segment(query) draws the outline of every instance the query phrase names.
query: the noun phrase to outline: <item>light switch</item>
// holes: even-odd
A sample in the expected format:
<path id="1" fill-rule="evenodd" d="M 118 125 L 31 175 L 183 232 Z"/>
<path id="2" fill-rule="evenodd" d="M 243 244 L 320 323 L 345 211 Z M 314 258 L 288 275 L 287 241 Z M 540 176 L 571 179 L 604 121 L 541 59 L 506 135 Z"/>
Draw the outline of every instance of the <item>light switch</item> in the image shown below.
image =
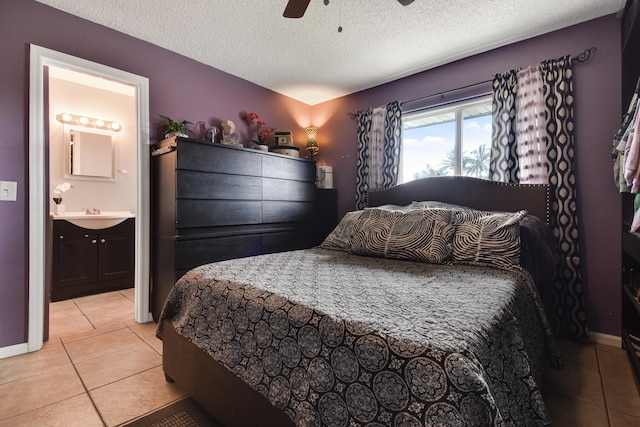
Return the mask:
<path id="1" fill-rule="evenodd" d="M 16 201 L 17 193 L 17 182 L 9 181 L 0 181 L 0 201 Z"/>

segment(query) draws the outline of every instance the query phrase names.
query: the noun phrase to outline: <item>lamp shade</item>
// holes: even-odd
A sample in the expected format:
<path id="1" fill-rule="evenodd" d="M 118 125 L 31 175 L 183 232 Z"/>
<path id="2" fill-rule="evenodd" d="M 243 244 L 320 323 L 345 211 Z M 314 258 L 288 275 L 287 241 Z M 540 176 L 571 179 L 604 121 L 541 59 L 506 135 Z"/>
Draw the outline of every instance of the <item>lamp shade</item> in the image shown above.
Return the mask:
<path id="1" fill-rule="evenodd" d="M 304 129 L 307 136 L 307 142 L 306 146 L 307 156 L 308 159 L 313 159 L 314 156 L 318 154 L 319 150 L 317 143 L 317 127 L 308 127 Z"/>

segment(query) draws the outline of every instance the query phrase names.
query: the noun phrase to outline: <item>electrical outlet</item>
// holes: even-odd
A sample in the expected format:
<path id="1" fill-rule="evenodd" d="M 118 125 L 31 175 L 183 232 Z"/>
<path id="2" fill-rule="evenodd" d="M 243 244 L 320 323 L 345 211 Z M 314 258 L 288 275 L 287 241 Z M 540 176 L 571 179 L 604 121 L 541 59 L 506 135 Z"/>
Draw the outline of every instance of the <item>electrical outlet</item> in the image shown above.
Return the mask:
<path id="1" fill-rule="evenodd" d="M 0 201 L 16 201 L 17 195 L 17 182 L 9 181 L 0 181 Z"/>

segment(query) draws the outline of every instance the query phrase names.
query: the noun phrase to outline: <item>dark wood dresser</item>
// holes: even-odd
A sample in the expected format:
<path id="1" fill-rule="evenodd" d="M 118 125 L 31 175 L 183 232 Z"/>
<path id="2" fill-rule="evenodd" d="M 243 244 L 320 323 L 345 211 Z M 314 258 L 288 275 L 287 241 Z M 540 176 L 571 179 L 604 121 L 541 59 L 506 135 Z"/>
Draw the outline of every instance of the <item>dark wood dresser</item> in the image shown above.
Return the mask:
<path id="1" fill-rule="evenodd" d="M 314 223 L 316 213 L 315 162 L 277 154 L 178 137 L 172 137 L 153 147 L 152 159 L 153 187 L 152 225 L 153 233 L 151 303 L 153 318 L 157 321 L 167 295 L 177 280 L 191 268 L 216 261 L 282 251 L 307 248 L 315 245 L 318 238 Z"/>

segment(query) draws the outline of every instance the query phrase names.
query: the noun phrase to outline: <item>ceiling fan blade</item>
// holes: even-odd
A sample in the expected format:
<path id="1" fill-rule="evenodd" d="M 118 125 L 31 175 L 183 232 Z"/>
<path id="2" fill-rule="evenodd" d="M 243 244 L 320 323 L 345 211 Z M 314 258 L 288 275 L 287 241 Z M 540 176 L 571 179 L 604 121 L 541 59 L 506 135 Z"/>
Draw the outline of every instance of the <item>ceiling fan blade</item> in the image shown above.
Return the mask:
<path id="1" fill-rule="evenodd" d="M 398 0 L 398 1 L 402 6 L 406 6 L 412 3 L 415 0 Z"/>
<path id="2" fill-rule="evenodd" d="M 284 12 L 283 16 L 287 18 L 301 18 L 304 14 L 311 0 L 289 0 Z"/>

